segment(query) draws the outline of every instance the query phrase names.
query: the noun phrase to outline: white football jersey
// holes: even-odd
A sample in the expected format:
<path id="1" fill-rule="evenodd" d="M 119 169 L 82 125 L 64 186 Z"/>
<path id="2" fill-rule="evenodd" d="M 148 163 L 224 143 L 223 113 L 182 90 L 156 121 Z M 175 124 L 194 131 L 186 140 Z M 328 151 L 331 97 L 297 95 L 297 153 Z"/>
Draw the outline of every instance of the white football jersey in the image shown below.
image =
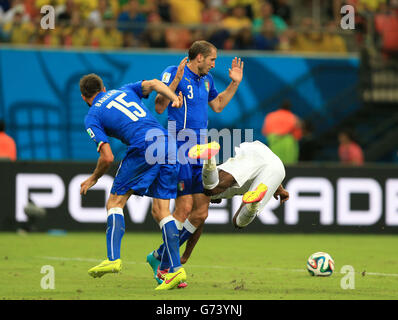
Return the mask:
<path id="1" fill-rule="evenodd" d="M 217 166 L 218 170 L 222 170 L 232 175 L 236 179 L 236 184 L 225 191 L 212 197 L 213 199 L 230 198 L 236 195 L 241 195 L 250 190 L 254 190 L 257 186 L 259 181 L 267 186 L 269 191 L 267 196 L 271 197 L 283 180 L 285 176 L 285 170 L 282 161 L 264 144 L 259 141 L 255 141 L 253 142 L 243 142 L 240 146 L 235 148 L 235 156 L 229 159 L 224 163 Z"/>

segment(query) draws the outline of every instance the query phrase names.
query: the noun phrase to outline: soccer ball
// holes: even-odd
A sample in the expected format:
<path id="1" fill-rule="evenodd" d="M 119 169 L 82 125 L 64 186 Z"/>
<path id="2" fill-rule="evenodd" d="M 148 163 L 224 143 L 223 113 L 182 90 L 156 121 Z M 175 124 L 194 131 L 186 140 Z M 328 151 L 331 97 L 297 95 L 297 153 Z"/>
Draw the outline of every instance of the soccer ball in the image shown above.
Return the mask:
<path id="1" fill-rule="evenodd" d="M 307 263 L 307 269 L 311 276 L 331 276 L 334 270 L 334 261 L 331 256 L 327 253 L 323 252 L 318 252 L 313 254 L 308 258 Z"/>

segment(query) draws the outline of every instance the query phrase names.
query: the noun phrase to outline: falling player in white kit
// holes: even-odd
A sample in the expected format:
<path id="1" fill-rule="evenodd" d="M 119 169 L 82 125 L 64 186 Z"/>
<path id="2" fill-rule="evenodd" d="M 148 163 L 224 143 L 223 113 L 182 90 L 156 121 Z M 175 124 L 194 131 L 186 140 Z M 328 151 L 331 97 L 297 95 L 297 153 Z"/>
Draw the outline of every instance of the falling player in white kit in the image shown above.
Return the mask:
<path id="1" fill-rule="evenodd" d="M 245 227 L 252 222 L 257 215 L 261 212 L 272 196 L 276 199 L 283 203 L 289 199 L 289 193 L 282 187 L 282 182 L 285 177 L 285 169 L 281 160 L 265 145 L 258 141 L 246 142 L 235 148 L 236 155 L 220 165 L 216 166 L 216 161 L 214 157 L 218 152 L 220 148 L 219 144 L 215 142 L 196 146 L 190 149 L 189 153 L 189 157 L 195 159 L 205 159 L 202 171 L 202 178 L 206 196 L 211 196 L 212 202 L 218 199 L 226 199 L 231 198 L 236 195 L 243 195 L 242 199 L 242 203 L 240 207 L 233 217 L 233 223 L 237 228 L 241 228 Z"/>

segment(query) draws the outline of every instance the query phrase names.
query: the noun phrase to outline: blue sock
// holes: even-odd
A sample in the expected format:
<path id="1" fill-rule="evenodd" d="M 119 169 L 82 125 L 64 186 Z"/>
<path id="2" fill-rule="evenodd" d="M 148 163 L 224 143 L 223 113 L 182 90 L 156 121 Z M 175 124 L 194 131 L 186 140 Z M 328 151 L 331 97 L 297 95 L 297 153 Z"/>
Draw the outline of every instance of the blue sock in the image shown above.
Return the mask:
<path id="1" fill-rule="evenodd" d="M 189 220 L 188 222 L 184 223 L 183 228 L 183 229 L 179 231 L 179 246 L 181 247 L 192 235 L 195 232 L 196 228 L 190 224 Z M 162 270 L 166 269 L 170 267 L 170 261 L 167 253 L 168 252 L 163 249 L 165 248 L 164 243 L 163 243 L 156 252 L 158 256 L 161 261 L 160 268 Z"/>
<path id="2" fill-rule="evenodd" d="M 176 226 L 174 219 L 170 221 L 165 220 L 165 222 L 162 226 L 162 233 L 164 248 L 164 253 L 162 259 L 164 263 L 169 262 L 170 268 L 169 272 L 172 273 L 178 268 L 181 267 L 180 256 L 179 247 L 180 249 L 179 242 L 179 232 Z M 165 219 L 170 219 L 169 217 L 162 219 L 161 223 Z M 164 260 L 168 259 L 169 261 Z"/>
<path id="3" fill-rule="evenodd" d="M 181 246 L 191 237 L 193 233 L 192 233 L 189 231 L 184 227 L 183 228 L 180 232 L 180 238 L 179 236 L 180 242 L 180 246 Z"/>
<path id="4" fill-rule="evenodd" d="M 161 253 L 159 257 L 161 262 L 159 266 L 160 271 L 161 270 L 164 270 L 170 268 L 170 261 L 169 256 L 166 251 L 165 248 L 164 242 L 159 249 L 158 249 Z"/>
<path id="5" fill-rule="evenodd" d="M 121 241 L 125 231 L 125 225 L 124 218 L 123 214 L 117 213 L 112 213 L 108 215 L 107 222 L 106 238 L 107 240 L 107 251 L 108 259 L 111 261 L 116 260 L 120 258 Z M 119 209 L 121 208 L 116 208 Z"/>

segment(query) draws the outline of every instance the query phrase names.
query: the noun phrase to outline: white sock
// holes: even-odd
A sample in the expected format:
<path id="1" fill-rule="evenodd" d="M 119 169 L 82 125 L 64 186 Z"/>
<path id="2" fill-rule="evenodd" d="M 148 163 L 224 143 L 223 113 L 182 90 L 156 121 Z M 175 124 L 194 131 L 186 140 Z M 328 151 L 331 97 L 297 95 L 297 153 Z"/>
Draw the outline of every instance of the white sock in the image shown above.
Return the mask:
<path id="1" fill-rule="evenodd" d="M 214 158 L 212 158 L 211 160 L 205 161 L 203 166 L 202 173 L 202 181 L 204 188 L 209 190 L 213 189 L 218 185 L 219 181 L 218 168 L 217 170 L 216 162 Z"/>
<path id="2" fill-rule="evenodd" d="M 212 157 L 212 158 L 208 160 L 204 160 L 203 165 L 204 168 L 208 170 L 214 170 L 217 164 L 216 161 L 215 157 Z"/>
<path id="3" fill-rule="evenodd" d="M 168 215 L 170 216 L 167 216 L 160 221 L 159 224 L 160 229 L 162 230 L 163 226 L 167 223 L 174 220 L 175 221 L 176 221 L 175 219 L 172 215 Z"/>
<path id="4" fill-rule="evenodd" d="M 119 214 L 123 216 L 124 216 L 123 211 L 123 209 L 119 207 L 113 207 L 115 208 L 110 208 L 107 212 L 107 216 L 110 216 L 112 214 Z"/>
<path id="5" fill-rule="evenodd" d="M 187 218 L 183 224 L 183 227 L 192 234 L 196 231 L 197 228 L 191 224 L 189 220 Z"/>
<path id="6" fill-rule="evenodd" d="M 180 220 L 175 219 L 175 222 L 178 230 L 180 231 L 184 228 L 183 227 L 184 222 L 178 221 Z"/>
<path id="7" fill-rule="evenodd" d="M 251 204 L 247 204 L 245 205 L 244 205 L 238 215 L 236 220 L 236 224 L 240 227 L 245 227 L 251 223 L 257 215 L 258 205 L 256 206 L 252 206 Z"/>

